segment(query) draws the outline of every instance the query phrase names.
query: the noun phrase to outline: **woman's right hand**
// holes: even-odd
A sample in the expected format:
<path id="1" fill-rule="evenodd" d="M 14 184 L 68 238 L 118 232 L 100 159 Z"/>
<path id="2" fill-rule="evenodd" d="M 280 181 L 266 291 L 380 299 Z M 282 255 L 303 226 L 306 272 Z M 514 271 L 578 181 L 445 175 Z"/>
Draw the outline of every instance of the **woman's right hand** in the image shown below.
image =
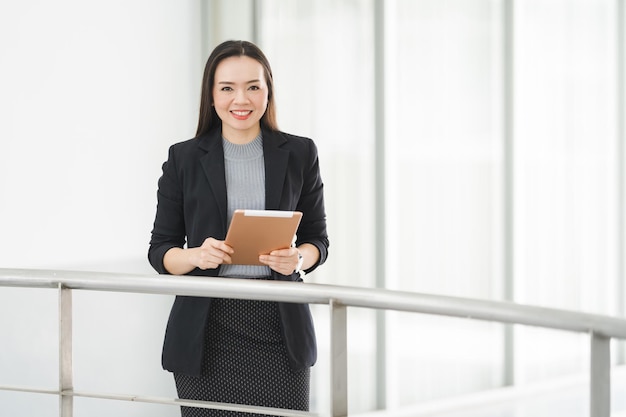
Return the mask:
<path id="1" fill-rule="evenodd" d="M 193 266 L 203 270 L 216 268 L 222 264 L 230 264 L 232 261 L 230 255 L 235 251 L 223 241 L 211 237 L 206 239 L 200 247 L 190 249 L 189 260 Z"/>
<path id="2" fill-rule="evenodd" d="M 220 264 L 230 264 L 232 261 L 230 255 L 235 251 L 223 241 L 211 237 L 206 239 L 200 247 L 183 249 L 178 247 L 171 248 L 166 252 L 163 261 L 165 269 L 171 274 L 176 275 L 184 275 L 196 268 L 204 270 L 217 268 Z"/>

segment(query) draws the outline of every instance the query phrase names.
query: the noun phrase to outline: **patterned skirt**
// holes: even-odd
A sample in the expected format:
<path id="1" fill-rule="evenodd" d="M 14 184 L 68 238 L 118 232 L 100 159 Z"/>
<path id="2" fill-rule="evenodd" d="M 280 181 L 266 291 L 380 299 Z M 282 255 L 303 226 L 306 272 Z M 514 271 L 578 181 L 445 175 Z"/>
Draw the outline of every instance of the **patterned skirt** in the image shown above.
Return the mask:
<path id="1" fill-rule="evenodd" d="M 179 398 L 187 399 L 251 405 L 309 411 L 309 400 L 310 369 L 293 371 L 289 365 L 287 353 L 281 333 L 281 325 L 277 302 L 225 299 L 213 299 L 205 336 L 206 340 L 202 376 L 196 377 L 175 373 L 174 376 Z M 181 407 L 181 417 L 246 417 L 259 416 L 254 414 L 190 407 Z"/>

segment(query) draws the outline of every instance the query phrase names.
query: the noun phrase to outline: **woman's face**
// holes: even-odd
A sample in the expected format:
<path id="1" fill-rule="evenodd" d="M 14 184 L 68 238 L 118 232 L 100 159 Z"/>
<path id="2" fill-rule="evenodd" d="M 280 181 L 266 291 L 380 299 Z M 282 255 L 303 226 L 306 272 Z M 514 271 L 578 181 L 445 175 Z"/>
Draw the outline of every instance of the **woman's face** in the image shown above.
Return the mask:
<path id="1" fill-rule="evenodd" d="M 225 58 L 218 65 L 216 69 L 213 90 L 213 104 L 217 114 L 222 121 L 222 134 L 228 140 L 234 143 L 246 143 L 254 139 L 260 131 L 260 121 L 266 110 L 268 103 L 268 90 L 262 65 L 256 60 L 246 56 Z"/>

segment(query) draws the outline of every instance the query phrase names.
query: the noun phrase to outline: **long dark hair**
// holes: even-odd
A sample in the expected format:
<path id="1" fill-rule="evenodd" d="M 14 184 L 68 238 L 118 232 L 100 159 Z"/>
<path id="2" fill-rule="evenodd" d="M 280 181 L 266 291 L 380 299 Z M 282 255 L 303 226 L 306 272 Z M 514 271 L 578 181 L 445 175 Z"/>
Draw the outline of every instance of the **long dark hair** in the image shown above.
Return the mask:
<path id="1" fill-rule="evenodd" d="M 252 43 L 247 41 L 241 41 L 230 40 L 222 43 L 213 50 L 206 63 L 203 77 L 199 118 L 196 136 L 199 136 L 218 126 L 221 126 L 221 122 L 213 106 L 213 90 L 216 69 L 220 62 L 225 59 L 231 57 L 246 56 L 256 60 L 263 66 L 268 92 L 268 103 L 267 108 L 260 121 L 262 127 L 272 130 L 278 130 L 276 119 L 276 108 L 273 91 L 273 77 L 269 62 L 259 47 Z"/>

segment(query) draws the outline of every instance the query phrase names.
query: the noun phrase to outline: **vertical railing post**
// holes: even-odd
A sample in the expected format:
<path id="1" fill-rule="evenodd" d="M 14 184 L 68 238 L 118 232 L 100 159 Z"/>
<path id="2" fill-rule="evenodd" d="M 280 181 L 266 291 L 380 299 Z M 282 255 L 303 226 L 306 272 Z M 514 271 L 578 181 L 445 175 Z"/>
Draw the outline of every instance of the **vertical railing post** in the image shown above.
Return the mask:
<path id="1" fill-rule="evenodd" d="M 590 338 L 591 338 L 590 355 L 590 417 L 610 417 L 610 407 L 611 409 L 610 399 L 610 338 L 604 336 L 591 331 Z"/>
<path id="2" fill-rule="evenodd" d="M 70 394 L 73 389 L 72 343 L 72 296 L 71 289 L 63 287 L 63 285 L 59 283 L 59 413 L 60 417 L 73 417 L 73 396 Z"/>
<path id="3" fill-rule="evenodd" d="M 347 307 L 338 303 L 334 300 L 330 300 L 330 328 L 331 332 L 330 347 L 331 399 L 331 417 L 343 417 L 347 416 L 348 410 L 347 368 Z"/>

